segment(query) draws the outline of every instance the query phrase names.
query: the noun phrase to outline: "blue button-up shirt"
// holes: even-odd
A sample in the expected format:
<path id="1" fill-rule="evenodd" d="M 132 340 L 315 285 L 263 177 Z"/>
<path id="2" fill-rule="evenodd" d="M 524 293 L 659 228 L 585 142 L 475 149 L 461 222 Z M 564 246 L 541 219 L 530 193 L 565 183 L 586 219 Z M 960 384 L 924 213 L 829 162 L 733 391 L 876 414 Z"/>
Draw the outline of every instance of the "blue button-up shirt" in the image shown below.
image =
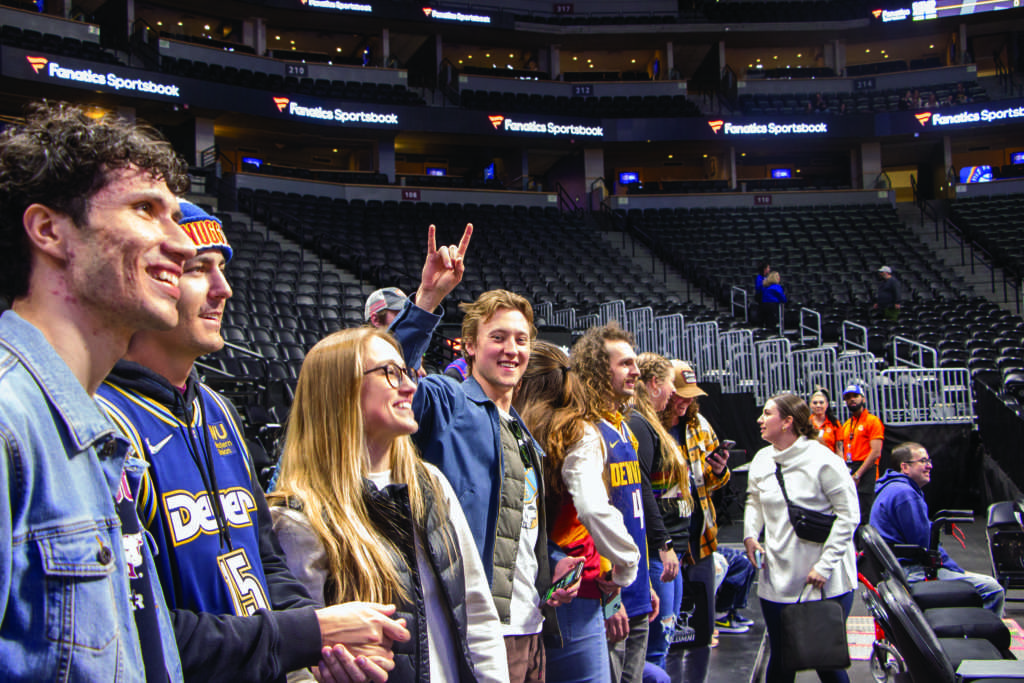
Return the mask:
<path id="1" fill-rule="evenodd" d="M 133 611 L 129 579 L 136 563 L 126 561 L 121 525 L 114 502 L 125 494 L 121 488 L 128 445 L 38 329 L 9 310 L 0 317 L 0 681 L 181 681 L 181 671 L 170 623 L 159 585 L 154 585 L 166 671 L 145 672 Z M 148 545 L 142 543 L 143 567 L 154 566 Z"/>

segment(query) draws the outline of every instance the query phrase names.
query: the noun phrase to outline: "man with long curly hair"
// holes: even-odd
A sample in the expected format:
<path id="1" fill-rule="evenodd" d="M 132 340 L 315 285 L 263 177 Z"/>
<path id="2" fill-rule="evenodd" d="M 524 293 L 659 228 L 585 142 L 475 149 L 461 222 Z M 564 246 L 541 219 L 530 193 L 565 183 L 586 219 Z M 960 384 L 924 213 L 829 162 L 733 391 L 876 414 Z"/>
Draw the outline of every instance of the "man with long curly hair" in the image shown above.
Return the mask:
<path id="1" fill-rule="evenodd" d="M 622 514 L 624 522 L 640 552 L 639 568 L 635 581 L 621 590 L 622 606 L 606 623 L 609 639 L 616 642 L 611 652 L 612 681 L 641 682 L 646 655 L 650 618 L 656 617 L 659 610 L 658 599 L 650 585 L 641 469 L 638 461 L 636 440 L 621 411 L 633 395 L 640 376 L 632 335 L 614 322 L 590 329 L 573 345 L 571 356 L 573 371 L 581 379 L 591 420 L 604 444 L 606 453 L 610 499 Z"/>

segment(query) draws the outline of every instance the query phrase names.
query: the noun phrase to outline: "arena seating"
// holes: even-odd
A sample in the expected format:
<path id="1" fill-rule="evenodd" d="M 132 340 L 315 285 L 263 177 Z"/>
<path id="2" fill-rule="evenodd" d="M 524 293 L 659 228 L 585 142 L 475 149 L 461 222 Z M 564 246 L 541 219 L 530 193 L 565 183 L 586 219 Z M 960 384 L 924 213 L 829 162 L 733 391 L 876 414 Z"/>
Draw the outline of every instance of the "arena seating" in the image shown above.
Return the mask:
<path id="1" fill-rule="evenodd" d="M 100 46 L 99 43 L 85 41 L 72 37 L 40 32 L 36 30 L 27 28 L 23 29 L 11 24 L 4 24 L 0 29 L 0 43 L 14 47 L 30 50 L 35 49 L 59 54 L 64 56 L 108 64 L 124 65 L 118 57 Z"/>
<path id="2" fill-rule="evenodd" d="M 850 114 L 858 114 L 900 111 L 900 99 L 906 92 L 906 88 L 839 93 L 823 91 L 822 95 L 828 105 L 826 113 L 833 114 L 845 113 Z M 756 115 L 772 113 L 787 114 L 806 114 L 808 102 L 814 99 L 814 95 L 800 94 L 744 94 L 739 97 L 738 106 L 744 115 Z M 950 95 L 957 92 L 957 83 L 948 83 L 940 85 L 921 88 L 922 92 L 934 93 L 941 104 Z M 965 84 L 967 94 L 973 102 L 989 101 L 989 96 L 983 87 L 977 84 Z M 848 75 L 852 67 L 847 69 Z"/>
<path id="3" fill-rule="evenodd" d="M 970 239 L 987 252 L 998 266 L 1020 278 L 1024 273 L 1024 202 L 1024 195 L 1009 195 L 1000 197 L 979 197 L 959 200 L 951 204 L 951 218 L 956 226 Z M 1010 172 L 1020 172 L 1011 167 Z"/>
<path id="4" fill-rule="evenodd" d="M 684 308 L 684 303 L 653 275 L 636 272 L 636 268 L 595 233 L 595 227 L 561 213 L 555 208 L 508 206 L 344 200 L 308 195 L 241 191 L 238 204 L 271 227 L 313 249 L 320 256 L 370 281 L 414 290 L 421 270 L 426 225 L 438 225 L 438 241 L 457 241 L 466 222 L 476 226 L 474 240 L 475 266 L 453 295 L 455 300 L 471 300 L 487 289 L 502 287 L 521 292 L 536 301 L 551 301 L 556 308 L 574 307 L 590 313 L 602 302 L 623 297 L 629 307 L 650 306 L 657 311 Z M 630 291 L 622 292 L 622 282 L 631 282 Z M 448 314 L 458 317 L 453 305 Z"/>
<path id="5" fill-rule="evenodd" d="M 866 18 L 870 9 L 866 4 L 857 0 L 781 0 L 773 2 L 744 1 L 720 2 L 713 0 L 705 0 L 701 4 L 702 10 L 710 21 L 726 23 L 739 22 L 795 22 L 818 21 L 846 21 Z"/>
<path id="6" fill-rule="evenodd" d="M 502 92 L 467 89 L 460 92 L 461 105 L 465 108 L 515 112 L 526 112 L 578 116 L 639 118 L 650 117 L 701 116 L 700 107 L 683 95 L 629 96 L 576 97 Z"/>
<path id="7" fill-rule="evenodd" d="M 321 97 L 386 104 L 407 105 L 424 105 L 424 101 L 420 96 L 401 85 L 369 82 L 303 78 L 288 76 L 194 60 L 164 56 L 160 65 L 165 73 L 186 77 L 285 93 L 296 93 Z"/>
<path id="8" fill-rule="evenodd" d="M 663 257 L 725 304 L 734 285 L 752 293 L 756 263 L 765 258 L 781 273 L 790 302 L 787 306 L 787 329 L 796 328 L 801 305 L 821 313 L 824 342 L 838 342 L 844 319 L 869 328 L 868 347 L 884 363 L 893 364 L 892 341 L 896 335 L 935 348 L 939 367 L 968 367 L 973 380 L 985 382 L 1015 411 L 1024 417 L 1024 320 L 982 298 L 965 295 L 971 288 L 951 273 L 897 218 L 894 210 L 887 207 L 829 206 L 792 209 L 688 209 L 632 210 L 622 216 L 637 237 L 656 246 Z M 897 322 L 885 320 L 870 308 L 878 282 L 874 271 L 883 263 L 891 266 L 903 284 L 906 302 Z M 1000 207 L 997 222 L 1007 226 L 1007 236 L 1019 231 L 1020 216 L 1024 214 L 1024 196 L 989 201 Z M 986 203 L 977 201 L 956 203 L 959 208 Z"/>

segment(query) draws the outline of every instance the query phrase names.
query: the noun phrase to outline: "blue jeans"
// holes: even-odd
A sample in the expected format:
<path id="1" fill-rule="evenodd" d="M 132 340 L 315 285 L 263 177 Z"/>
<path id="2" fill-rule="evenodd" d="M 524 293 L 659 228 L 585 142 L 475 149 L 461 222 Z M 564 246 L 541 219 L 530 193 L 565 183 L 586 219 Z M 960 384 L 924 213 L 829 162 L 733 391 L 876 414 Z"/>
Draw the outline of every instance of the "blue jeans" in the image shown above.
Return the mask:
<path id="1" fill-rule="evenodd" d="M 724 556 L 728 561 L 728 568 L 727 573 L 716 596 L 716 612 L 736 611 L 746 607 L 749 593 L 756 574 L 756 571 L 744 552 L 736 549 L 719 546 L 716 551 Z"/>
<path id="2" fill-rule="evenodd" d="M 650 579 L 652 588 L 658 596 L 660 603 L 658 618 L 650 623 L 646 660 L 659 667 L 664 668 L 669 646 L 668 642 L 675 629 L 675 623 L 681 606 L 683 581 L 681 571 L 672 582 L 662 583 L 661 578 L 664 564 L 659 560 L 650 559 L 649 563 Z"/>
<path id="3" fill-rule="evenodd" d="M 766 676 L 765 683 L 793 683 L 797 671 L 783 669 L 780 638 L 781 634 L 781 611 L 788 603 L 779 603 L 761 599 L 762 613 L 769 639 L 770 655 Z M 849 678 L 845 669 L 817 670 L 818 678 L 824 683 L 849 683 Z M 852 606 L 854 593 L 851 591 L 829 599 L 837 602 L 843 607 L 844 617 L 848 617 Z"/>
<path id="4" fill-rule="evenodd" d="M 983 601 L 983 607 L 995 613 L 998 617 L 1002 618 L 1004 609 L 1005 591 L 995 578 L 990 576 L 971 572 L 957 572 L 940 566 L 937 572 L 937 580 L 964 580 L 970 583 L 980 595 Z M 917 582 L 925 579 L 925 569 L 919 565 L 906 565 L 905 570 L 909 582 Z"/>
<path id="5" fill-rule="evenodd" d="M 555 608 L 556 615 L 563 642 L 563 648 L 547 648 L 546 680 L 550 683 L 590 683 L 594 681 L 609 681 L 611 677 L 608 648 L 602 607 L 598 599 L 576 597 L 571 603 Z"/>

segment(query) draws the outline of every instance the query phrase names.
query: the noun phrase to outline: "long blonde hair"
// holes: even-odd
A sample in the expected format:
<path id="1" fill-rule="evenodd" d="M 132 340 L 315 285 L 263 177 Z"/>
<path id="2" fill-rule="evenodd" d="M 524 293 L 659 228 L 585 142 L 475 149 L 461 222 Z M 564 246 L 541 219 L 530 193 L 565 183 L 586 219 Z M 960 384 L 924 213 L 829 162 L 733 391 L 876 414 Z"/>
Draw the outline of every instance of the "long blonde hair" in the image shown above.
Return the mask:
<path id="1" fill-rule="evenodd" d="M 662 468 L 668 472 L 670 485 L 675 484 L 679 486 L 681 495 L 688 503 L 692 503 L 689 481 L 689 468 L 681 449 L 675 438 L 666 429 L 659 414 L 653 409 L 646 383 L 654 379 L 674 378 L 674 369 L 670 361 L 662 356 L 651 352 L 643 352 L 637 358 L 637 363 L 640 374 L 640 380 L 636 385 L 631 408 L 642 416 L 659 436 Z"/>
<path id="2" fill-rule="evenodd" d="M 382 338 L 401 352 L 399 344 L 385 331 L 366 326 L 338 331 L 322 339 L 309 351 L 302 366 L 288 423 L 277 487 L 267 498 L 274 505 L 288 505 L 290 501 L 297 501 L 326 552 L 334 591 L 327 598 L 339 602 L 355 600 L 391 603 L 398 597 L 410 599 L 400 580 L 396 559 L 404 556 L 391 539 L 379 532 L 371 521 L 364 496 L 364 476 L 368 462 L 361 399 L 364 357 L 371 338 Z M 409 436 L 400 436 L 391 443 L 389 457 L 393 482 L 407 484 L 413 521 L 421 532 L 428 514 L 435 514 L 447 521 L 447 506 L 436 480 L 426 471 Z M 436 505 L 433 511 L 427 509 L 420 480 L 429 482 Z"/>

